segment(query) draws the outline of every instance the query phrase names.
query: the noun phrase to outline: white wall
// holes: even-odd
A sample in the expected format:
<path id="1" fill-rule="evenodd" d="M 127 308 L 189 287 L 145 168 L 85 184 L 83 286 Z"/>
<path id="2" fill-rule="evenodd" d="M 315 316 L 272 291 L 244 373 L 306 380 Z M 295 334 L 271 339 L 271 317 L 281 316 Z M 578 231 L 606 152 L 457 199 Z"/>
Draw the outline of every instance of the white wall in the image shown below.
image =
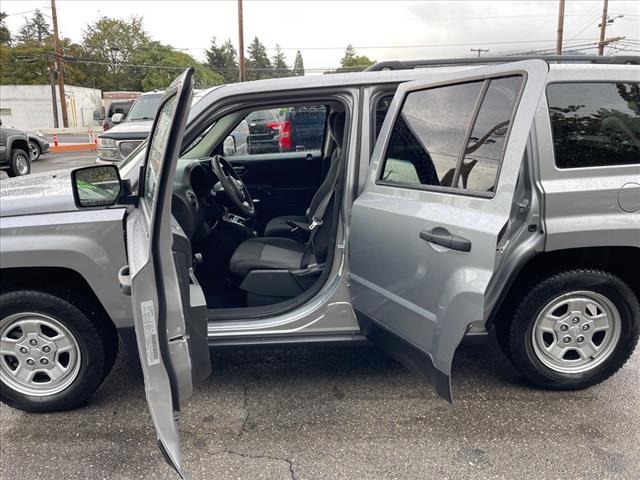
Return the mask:
<path id="1" fill-rule="evenodd" d="M 50 85 L 0 85 L 0 116 L 4 124 L 23 129 L 53 128 L 54 124 Z M 93 110 L 100 110 L 102 105 L 101 91 L 96 89 L 67 85 L 65 89 L 69 127 L 79 127 L 98 126 L 101 122 L 93 120 Z M 59 127 L 63 126 L 58 87 L 56 87 L 56 95 L 58 106 Z"/>

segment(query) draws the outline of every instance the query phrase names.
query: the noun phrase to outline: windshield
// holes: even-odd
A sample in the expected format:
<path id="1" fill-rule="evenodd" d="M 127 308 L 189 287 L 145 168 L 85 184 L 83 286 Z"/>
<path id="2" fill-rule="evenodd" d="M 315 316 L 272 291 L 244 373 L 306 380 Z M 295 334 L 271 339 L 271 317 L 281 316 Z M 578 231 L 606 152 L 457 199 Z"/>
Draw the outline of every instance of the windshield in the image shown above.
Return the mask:
<path id="1" fill-rule="evenodd" d="M 140 96 L 132 107 L 127 118 L 127 121 L 153 120 L 155 116 L 162 97 L 161 93 L 156 94 Z"/>

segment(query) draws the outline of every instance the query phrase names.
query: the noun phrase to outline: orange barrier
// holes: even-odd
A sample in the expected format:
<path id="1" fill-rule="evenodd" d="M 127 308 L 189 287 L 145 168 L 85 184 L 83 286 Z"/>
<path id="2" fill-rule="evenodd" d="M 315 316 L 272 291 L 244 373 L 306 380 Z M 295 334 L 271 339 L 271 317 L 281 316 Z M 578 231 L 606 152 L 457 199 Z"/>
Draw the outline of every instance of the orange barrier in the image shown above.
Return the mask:
<path id="1" fill-rule="evenodd" d="M 54 145 L 50 146 L 50 152 L 53 153 L 76 152 L 89 151 L 96 151 L 97 147 L 96 143 L 75 143 L 73 144 L 62 144 Z"/>

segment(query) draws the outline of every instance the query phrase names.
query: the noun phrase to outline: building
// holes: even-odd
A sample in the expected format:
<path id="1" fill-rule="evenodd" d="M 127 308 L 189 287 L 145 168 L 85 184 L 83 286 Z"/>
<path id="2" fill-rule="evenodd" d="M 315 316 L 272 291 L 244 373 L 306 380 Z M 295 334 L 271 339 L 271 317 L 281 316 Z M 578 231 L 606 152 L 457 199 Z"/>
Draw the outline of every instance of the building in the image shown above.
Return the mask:
<path id="1" fill-rule="evenodd" d="M 0 117 L 4 124 L 23 129 L 39 129 L 54 128 L 54 122 L 52 102 L 51 98 L 52 94 L 50 85 L 0 85 Z M 100 90 L 70 85 L 65 85 L 65 92 L 69 127 L 81 128 L 86 127 L 97 127 L 101 126 L 100 115 L 103 107 Z M 59 98 L 59 91 L 56 86 L 58 125 L 62 127 L 62 115 Z"/>

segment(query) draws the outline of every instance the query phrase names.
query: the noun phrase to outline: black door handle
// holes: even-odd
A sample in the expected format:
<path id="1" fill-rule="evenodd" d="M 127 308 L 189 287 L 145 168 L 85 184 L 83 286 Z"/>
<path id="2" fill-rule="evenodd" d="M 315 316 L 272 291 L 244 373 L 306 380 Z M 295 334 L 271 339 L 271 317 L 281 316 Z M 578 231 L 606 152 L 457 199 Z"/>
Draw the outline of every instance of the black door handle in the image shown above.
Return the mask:
<path id="1" fill-rule="evenodd" d="M 420 232 L 419 236 L 422 240 L 448 248 L 459 251 L 467 252 L 471 251 L 471 242 L 467 239 L 463 237 L 451 234 L 446 228 L 440 227 L 436 227 L 428 231 L 425 230 Z"/>
<path id="2" fill-rule="evenodd" d="M 240 176 L 244 175 L 247 171 L 247 167 L 246 166 L 238 165 L 236 166 L 233 167 L 233 168 L 239 176 Z"/>

